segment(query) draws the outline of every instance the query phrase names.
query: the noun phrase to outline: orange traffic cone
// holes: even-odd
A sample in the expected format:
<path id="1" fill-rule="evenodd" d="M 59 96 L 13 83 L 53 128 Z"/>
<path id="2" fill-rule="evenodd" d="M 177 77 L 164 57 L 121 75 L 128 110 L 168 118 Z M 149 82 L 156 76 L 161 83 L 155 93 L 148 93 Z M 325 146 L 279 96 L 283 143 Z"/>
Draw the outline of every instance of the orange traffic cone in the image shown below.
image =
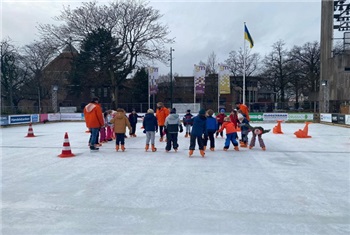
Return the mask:
<path id="1" fill-rule="evenodd" d="M 70 145 L 67 132 L 66 131 L 64 138 L 63 149 L 61 154 L 59 155 L 58 156 L 62 158 L 71 157 L 75 156 L 71 151 Z"/>
<path id="2" fill-rule="evenodd" d="M 277 120 L 278 123 L 277 124 L 273 129 L 273 133 L 276 134 L 283 134 L 282 130 L 281 129 L 281 124 L 282 120 Z"/>
<path id="3" fill-rule="evenodd" d="M 293 134 L 295 134 L 297 138 L 310 138 L 312 137 L 308 135 L 308 125 L 312 122 L 307 122 L 306 121 L 305 126 L 303 130 L 300 129 Z"/>
<path id="4" fill-rule="evenodd" d="M 33 132 L 32 125 L 32 123 L 29 123 L 29 125 L 28 132 L 26 137 L 36 137 Z"/>

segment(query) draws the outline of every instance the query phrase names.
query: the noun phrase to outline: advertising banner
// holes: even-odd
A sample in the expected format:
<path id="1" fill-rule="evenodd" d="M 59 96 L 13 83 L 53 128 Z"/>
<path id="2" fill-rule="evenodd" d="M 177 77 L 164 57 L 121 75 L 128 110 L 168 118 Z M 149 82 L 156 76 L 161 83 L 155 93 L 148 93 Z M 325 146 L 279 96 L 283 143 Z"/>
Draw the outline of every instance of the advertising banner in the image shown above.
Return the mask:
<path id="1" fill-rule="evenodd" d="M 9 123 L 9 121 L 8 116 L 1 116 L 1 125 L 3 126 L 4 125 L 8 125 Z"/>
<path id="2" fill-rule="evenodd" d="M 332 123 L 338 123 L 338 114 L 331 114 L 332 119 Z"/>
<path id="3" fill-rule="evenodd" d="M 31 115 L 10 115 L 9 118 L 9 124 L 17 124 L 30 123 L 31 121 Z"/>
<path id="4" fill-rule="evenodd" d="M 49 113 L 48 116 L 48 120 L 51 121 L 57 121 L 61 120 L 61 116 L 60 113 Z"/>
<path id="5" fill-rule="evenodd" d="M 249 114 L 250 120 L 251 121 L 256 122 L 254 121 L 260 122 L 264 121 L 263 117 L 263 113 L 251 113 Z"/>
<path id="6" fill-rule="evenodd" d="M 345 123 L 346 125 L 350 125 L 350 115 L 345 115 Z"/>
<path id="7" fill-rule="evenodd" d="M 315 116 L 311 113 L 289 113 L 288 116 L 288 120 L 291 121 L 313 121 L 314 117 Z"/>
<path id="8" fill-rule="evenodd" d="M 150 95 L 157 94 L 158 90 L 157 82 L 158 78 L 158 68 L 156 67 L 149 67 L 148 70 L 149 90 L 150 88 L 149 93 Z"/>
<path id="9" fill-rule="evenodd" d="M 263 116 L 263 120 L 266 121 L 274 121 L 281 120 L 285 121 L 288 120 L 288 113 L 264 113 Z"/>
<path id="10" fill-rule="evenodd" d="M 61 120 L 78 121 L 84 120 L 82 113 L 61 113 Z"/>
<path id="11" fill-rule="evenodd" d="M 339 114 L 338 117 L 338 123 L 341 124 L 345 124 L 345 115 L 343 114 Z"/>
<path id="12" fill-rule="evenodd" d="M 31 117 L 32 123 L 38 123 L 40 121 L 39 116 L 39 114 L 32 114 Z"/>
<path id="13" fill-rule="evenodd" d="M 205 73 L 206 68 L 205 66 L 195 65 L 194 66 L 194 75 L 195 93 L 198 94 L 204 94 L 205 92 Z"/>
<path id="14" fill-rule="evenodd" d="M 320 116 L 320 121 L 322 122 L 326 122 L 331 123 L 332 121 L 332 115 L 327 113 L 321 113 Z"/>
<path id="15" fill-rule="evenodd" d="M 230 72 L 229 67 L 225 65 L 219 64 L 219 94 L 230 94 L 230 75 L 229 77 Z"/>

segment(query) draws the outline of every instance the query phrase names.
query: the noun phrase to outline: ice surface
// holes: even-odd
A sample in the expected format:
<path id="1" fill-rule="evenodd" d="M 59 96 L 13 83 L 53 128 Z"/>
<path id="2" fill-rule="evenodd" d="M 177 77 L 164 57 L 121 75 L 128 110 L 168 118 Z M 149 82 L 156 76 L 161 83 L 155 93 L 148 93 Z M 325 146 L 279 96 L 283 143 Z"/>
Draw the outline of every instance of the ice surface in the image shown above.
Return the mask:
<path id="1" fill-rule="evenodd" d="M 227 153 L 223 151 L 224 139 L 216 138 L 216 150 L 212 152 L 207 150 L 205 159 L 201 158 L 197 147 L 192 158 L 188 158 L 189 138 L 184 138 L 184 133 L 179 134 L 179 152 L 165 152 L 165 143 L 158 142 L 159 134 L 156 135 L 157 152 L 144 152 L 145 135 L 137 124 L 137 138 L 126 138 L 126 152 L 116 152 L 114 141 L 103 145 L 98 152 L 91 153 L 87 145 L 89 134 L 85 133 L 86 128 L 84 122 L 33 124 L 34 138 L 25 138 L 29 126 L 20 126 L 1 128 L 2 142 L 2 234 L 183 234 L 350 234 L 350 128 L 319 124 L 309 124 L 309 134 L 313 137 L 308 139 L 297 139 L 293 133 L 304 127 L 303 123 L 287 124 L 282 122 L 282 135 L 270 133 L 263 135 L 267 150 L 262 152 L 258 142 L 252 150 L 240 148 L 239 152 L 234 151 L 232 145 Z M 71 150 L 77 157 L 61 158 L 57 157 L 62 151 L 65 132 L 68 132 Z M 275 123 L 256 124 L 272 130 Z"/>

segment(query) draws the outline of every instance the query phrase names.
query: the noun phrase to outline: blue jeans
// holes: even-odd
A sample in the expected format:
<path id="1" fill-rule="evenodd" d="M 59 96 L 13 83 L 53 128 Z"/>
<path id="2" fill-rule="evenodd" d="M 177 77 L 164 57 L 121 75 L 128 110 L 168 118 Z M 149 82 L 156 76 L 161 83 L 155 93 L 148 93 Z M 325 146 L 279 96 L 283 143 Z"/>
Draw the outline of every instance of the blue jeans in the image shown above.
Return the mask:
<path id="1" fill-rule="evenodd" d="M 90 145 L 90 148 L 94 148 L 96 146 L 94 145 L 98 143 L 98 139 L 99 129 L 101 128 L 90 128 L 90 134 L 91 132 L 89 141 Z"/>
<path id="2" fill-rule="evenodd" d="M 238 146 L 238 143 L 236 139 L 237 135 L 237 134 L 235 131 L 234 133 L 226 134 L 226 137 L 225 144 L 224 148 L 227 148 L 228 149 L 230 145 L 231 141 L 234 146 Z"/>

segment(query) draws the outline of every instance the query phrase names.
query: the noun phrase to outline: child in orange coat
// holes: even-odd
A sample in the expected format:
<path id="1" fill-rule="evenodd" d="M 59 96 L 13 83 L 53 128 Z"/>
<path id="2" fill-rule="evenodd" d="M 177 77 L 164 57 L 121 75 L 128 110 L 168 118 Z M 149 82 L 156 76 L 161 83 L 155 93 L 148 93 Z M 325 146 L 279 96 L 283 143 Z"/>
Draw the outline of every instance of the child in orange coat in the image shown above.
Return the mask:
<path id="1" fill-rule="evenodd" d="M 218 131 L 218 132 L 222 132 L 225 128 L 226 130 L 226 136 L 225 145 L 223 149 L 225 151 L 227 151 L 230 145 L 230 143 L 231 141 L 234 146 L 234 150 L 239 151 L 237 139 L 237 131 L 234 125 L 231 121 L 229 117 L 225 117 L 224 120 L 224 124 L 223 122 L 222 126 Z"/>

